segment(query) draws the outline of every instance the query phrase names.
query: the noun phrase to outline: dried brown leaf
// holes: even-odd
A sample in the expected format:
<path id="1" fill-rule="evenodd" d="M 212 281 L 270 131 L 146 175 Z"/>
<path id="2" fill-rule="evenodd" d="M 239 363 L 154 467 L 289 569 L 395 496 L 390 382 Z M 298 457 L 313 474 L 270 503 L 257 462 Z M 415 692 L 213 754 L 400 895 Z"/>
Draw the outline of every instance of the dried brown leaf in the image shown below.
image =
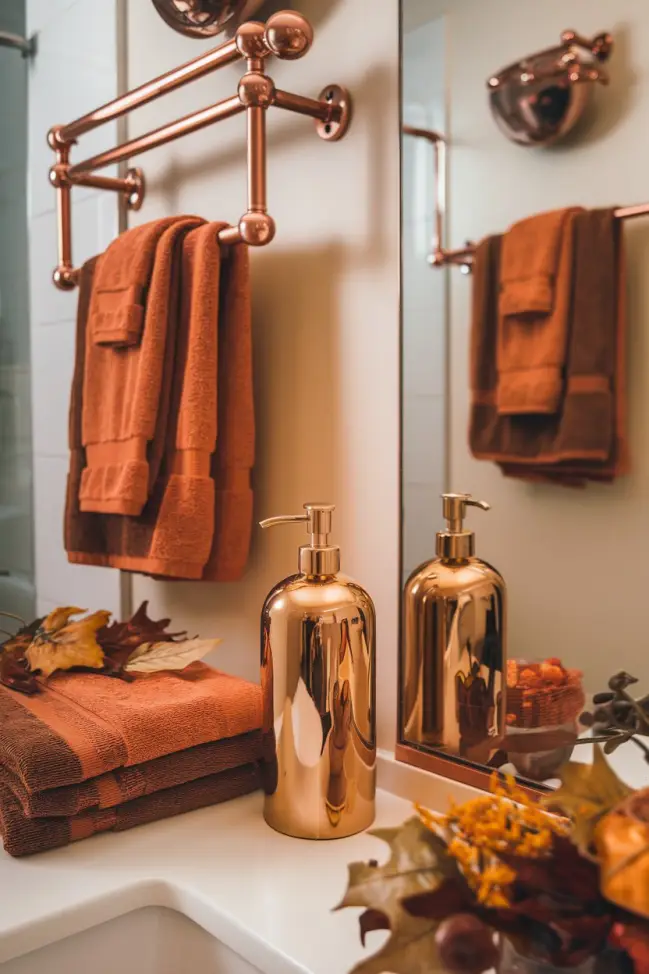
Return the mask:
<path id="1" fill-rule="evenodd" d="M 106 624 L 110 618 L 110 612 L 101 610 L 73 623 L 69 621 L 72 616 L 84 611 L 74 607 L 66 607 L 55 610 L 45 620 L 25 654 L 31 671 L 38 671 L 46 678 L 58 670 L 67 670 L 77 667 L 100 669 L 104 666 L 104 654 L 96 639 L 96 632 Z"/>
<path id="2" fill-rule="evenodd" d="M 222 639 L 194 639 L 177 642 L 164 642 L 144 643 L 137 648 L 129 658 L 124 667 L 126 672 L 152 673 L 153 672 L 184 669 L 193 662 L 202 659 L 222 643 Z"/>
<path id="3" fill-rule="evenodd" d="M 388 844 L 392 853 L 386 864 L 356 862 L 349 865 L 348 889 L 337 909 L 348 907 L 363 907 L 372 912 L 360 923 L 363 938 L 369 929 L 379 929 L 378 913 L 383 915 L 391 932 L 389 940 L 375 955 L 357 965 L 352 974 L 381 974 L 387 970 L 395 974 L 427 974 L 439 966 L 435 938 L 438 921 L 414 916 L 404 908 L 403 901 L 423 893 L 433 891 L 448 878 L 457 875 L 457 865 L 447 854 L 445 843 L 426 828 L 419 818 L 412 818 L 399 828 L 376 830 L 370 833 Z"/>
<path id="4" fill-rule="evenodd" d="M 135 650 L 144 643 L 152 643 L 169 642 L 186 638 L 187 632 L 167 633 L 166 629 L 170 622 L 169 618 L 155 621 L 149 618 L 147 613 L 148 601 L 144 601 L 130 620 L 123 622 L 115 622 L 100 629 L 97 634 L 97 641 L 114 666 L 120 667 L 124 665 Z"/>
<path id="5" fill-rule="evenodd" d="M 590 854 L 596 827 L 601 818 L 610 812 L 631 794 L 631 790 L 617 777 L 607 761 L 599 745 L 595 745 L 592 765 L 570 762 L 563 766 L 560 773 L 561 787 L 543 801 L 547 807 L 559 809 L 571 818 L 573 823 L 572 839 L 583 854 Z"/>

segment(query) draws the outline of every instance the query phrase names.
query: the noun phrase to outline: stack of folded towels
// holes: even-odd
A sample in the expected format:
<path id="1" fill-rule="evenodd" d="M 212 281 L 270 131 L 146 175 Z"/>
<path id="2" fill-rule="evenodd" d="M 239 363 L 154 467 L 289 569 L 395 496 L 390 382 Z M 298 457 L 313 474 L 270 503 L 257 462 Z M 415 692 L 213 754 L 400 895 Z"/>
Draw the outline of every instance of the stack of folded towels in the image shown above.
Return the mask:
<path id="1" fill-rule="evenodd" d="M 469 441 L 474 457 L 497 462 L 505 475 L 525 480 L 581 486 L 588 481 L 609 482 L 629 471 L 629 459 L 626 426 L 625 340 L 625 263 L 619 223 L 612 208 L 589 211 L 574 207 L 536 215 L 513 225 L 504 235 L 487 237 L 477 246 L 474 263 L 473 314 L 471 345 L 471 406 Z"/>
<path id="2" fill-rule="evenodd" d="M 224 224 L 209 224 L 197 217 L 172 217 L 145 224 L 120 235 L 103 254 L 85 263 L 80 274 L 75 361 L 69 419 L 70 464 L 65 517 L 65 546 L 71 563 L 106 566 L 173 579 L 232 581 L 242 576 L 248 556 L 253 510 L 251 471 L 254 460 L 254 438 L 249 261 L 246 245 L 236 245 L 225 255 L 217 237 Z"/>
<path id="3" fill-rule="evenodd" d="M 59 847 L 101 832 L 122 830 L 242 796 L 260 787 L 263 774 L 262 700 L 260 687 L 212 669 L 202 663 L 194 663 L 183 671 L 136 675 L 131 683 L 92 673 L 57 673 L 44 683 L 41 693 L 28 697 L 0 686 L 0 826 L 5 851 L 15 857 Z"/>

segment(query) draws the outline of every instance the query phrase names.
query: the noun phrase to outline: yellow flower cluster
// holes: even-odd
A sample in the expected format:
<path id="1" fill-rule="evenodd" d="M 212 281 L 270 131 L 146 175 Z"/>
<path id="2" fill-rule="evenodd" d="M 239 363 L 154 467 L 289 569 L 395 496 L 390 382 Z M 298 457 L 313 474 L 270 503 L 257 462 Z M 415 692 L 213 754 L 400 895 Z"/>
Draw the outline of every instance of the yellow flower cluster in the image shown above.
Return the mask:
<path id="1" fill-rule="evenodd" d="M 491 783 L 491 792 L 460 805 L 451 804 L 448 814 L 439 815 L 418 807 L 419 814 L 424 825 L 447 842 L 447 851 L 457 861 L 462 873 L 481 904 L 491 908 L 505 908 L 510 905 L 509 888 L 516 878 L 515 871 L 500 860 L 499 855 L 505 853 L 522 857 L 539 858 L 550 852 L 554 835 L 568 835 L 569 829 L 567 823 L 546 813 L 508 776 L 504 785 L 495 773 Z"/>

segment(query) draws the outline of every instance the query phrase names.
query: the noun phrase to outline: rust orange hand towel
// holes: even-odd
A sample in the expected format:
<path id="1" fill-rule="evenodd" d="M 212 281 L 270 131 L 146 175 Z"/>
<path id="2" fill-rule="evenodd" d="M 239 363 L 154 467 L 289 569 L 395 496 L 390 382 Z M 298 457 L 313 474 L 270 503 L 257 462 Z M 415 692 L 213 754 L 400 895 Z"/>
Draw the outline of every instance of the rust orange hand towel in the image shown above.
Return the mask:
<path id="1" fill-rule="evenodd" d="M 183 295 L 166 450 L 161 472 L 142 514 L 135 518 L 92 514 L 81 510 L 75 495 L 85 455 L 80 432 L 83 393 L 77 375 L 83 371 L 86 292 L 93 267 L 87 264 L 82 270 L 77 323 L 77 351 L 70 414 L 71 461 L 66 503 L 65 534 L 69 560 L 75 563 L 104 565 L 168 577 L 226 581 L 239 579 L 247 563 L 253 515 L 251 479 L 255 448 L 249 255 L 245 245 L 232 247 L 228 261 L 222 261 L 216 235 L 223 224 L 213 224 L 187 235 L 183 249 L 182 291 Z"/>
<path id="2" fill-rule="evenodd" d="M 515 224 L 503 237 L 500 278 L 499 314 L 497 344 L 497 366 L 498 370 L 497 407 L 500 415 L 543 414 L 557 413 L 562 400 L 573 282 L 573 262 L 574 218 L 579 208 L 570 208 L 537 215 Z"/>
<path id="3" fill-rule="evenodd" d="M 213 669 L 200 662 L 180 672 L 164 672 L 138 676 L 130 683 L 91 673 L 55 674 L 45 684 L 41 693 L 28 697 L 0 686 L 0 763 L 22 782 L 25 789 L 32 792 L 78 784 L 123 767 L 133 767 L 175 752 L 254 731 L 261 727 L 261 687 Z"/>
<path id="4" fill-rule="evenodd" d="M 181 218 L 176 216 L 157 220 L 133 228 L 123 233 L 113 241 L 99 260 L 92 296 L 89 325 L 93 341 L 100 344 L 122 347 L 139 344 L 143 328 L 146 296 L 150 283 L 157 243 L 166 229 Z"/>
<path id="5" fill-rule="evenodd" d="M 575 216 L 575 261 L 572 318 L 566 364 L 565 394 L 558 414 L 539 416 L 500 416 L 496 407 L 497 376 L 493 352 L 498 316 L 496 286 L 500 249 L 498 237 L 481 242 L 476 252 L 473 299 L 470 446 L 475 458 L 498 461 L 506 474 L 532 480 L 556 482 L 577 486 L 588 480 L 609 481 L 626 472 L 629 464 L 626 424 L 625 339 L 625 279 L 623 243 L 613 209 L 586 211 Z"/>
<path id="6" fill-rule="evenodd" d="M 158 240 L 148 294 L 143 332 L 139 344 L 123 347 L 103 346 L 95 342 L 92 329 L 87 327 L 82 400 L 81 438 L 85 451 L 86 466 L 82 473 L 79 495 L 80 509 L 87 512 L 137 515 L 141 513 L 159 472 L 168 420 L 169 400 L 177 324 L 180 269 L 180 250 L 184 235 L 203 221 L 196 217 L 178 218 L 162 232 Z M 95 269 L 94 290 L 101 270 L 104 275 L 108 252 L 102 256 Z M 89 320 L 92 324 L 93 302 L 91 298 Z"/>
<path id="7" fill-rule="evenodd" d="M 256 790 L 261 786 L 260 773 L 257 765 L 248 764 L 136 799 L 106 810 L 94 810 L 67 818 L 30 819 L 23 814 L 20 804 L 5 783 L 3 773 L 0 768 L 0 829 L 5 850 L 9 855 L 20 857 L 55 848 L 107 831 L 121 831 L 236 798 Z"/>

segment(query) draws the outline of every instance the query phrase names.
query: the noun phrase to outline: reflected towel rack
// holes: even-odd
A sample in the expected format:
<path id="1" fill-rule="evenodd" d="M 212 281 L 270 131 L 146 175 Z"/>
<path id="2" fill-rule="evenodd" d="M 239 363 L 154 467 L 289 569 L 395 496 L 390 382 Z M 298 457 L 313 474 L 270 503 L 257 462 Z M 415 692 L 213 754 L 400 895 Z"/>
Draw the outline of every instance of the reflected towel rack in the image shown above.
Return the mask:
<path id="1" fill-rule="evenodd" d="M 48 132 L 48 143 L 55 152 L 56 160 L 48 174 L 57 194 L 58 238 L 58 264 L 52 276 L 57 288 L 67 290 L 77 286 L 79 273 L 72 262 L 71 219 L 71 188 L 77 185 L 113 191 L 122 195 L 129 210 L 141 208 L 145 193 L 144 175 L 139 168 L 128 168 L 124 179 L 97 175 L 96 170 L 126 160 L 219 121 L 245 112 L 247 117 L 247 160 L 248 206 L 238 225 L 222 230 L 218 238 L 225 244 L 244 243 L 258 247 L 270 243 L 275 233 L 275 223 L 267 212 L 266 193 L 266 110 L 273 105 L 315 119 L 317 134 L 326 141 L 335 141 L 343 137 L 350 125 L 351 103 L 347 89 L 335 84 L 326 85 L 317 100 L 277 89 L 264 69 L 264 59 L 272 54 L 281 59 L 294 60 L 306 54 L 312 44 L 313 32 L 310 23 L 297 12 L 283 11 L 271 16 L 267 23 L 249 22 L 240 25 L 233 39 L 181 66 L 172 70 L 68 124 L 55 126 Z M 70 150 L 80 136 L 223 66 L 245 58 L 247 69 L 239 82 L 237 94 L 76 164 L 70 163 Z"/>
<path id="2" fill-rule="evenodd" d="M 431 266 L 440 267 L 451 265 L 459 266 L 464 273 L 470 274 L 476 245 L 469 240 L 463 249 L 446 249 L 442 248 L 443 230 L 443 221 L 445 208 L 446 162 L 446 139 L 437 131 L 403 125 L 402 130 L 403 134 L 424 139 L 433 144 L 434 154 L 434 190 L 435 201 L 434 232 L 431 251 L 428 257 L 428 262 Z M 615 217 L 622 220 L 640 216 L 649 215 L 649 203 L 616 208 L 614 212 Z"/>

